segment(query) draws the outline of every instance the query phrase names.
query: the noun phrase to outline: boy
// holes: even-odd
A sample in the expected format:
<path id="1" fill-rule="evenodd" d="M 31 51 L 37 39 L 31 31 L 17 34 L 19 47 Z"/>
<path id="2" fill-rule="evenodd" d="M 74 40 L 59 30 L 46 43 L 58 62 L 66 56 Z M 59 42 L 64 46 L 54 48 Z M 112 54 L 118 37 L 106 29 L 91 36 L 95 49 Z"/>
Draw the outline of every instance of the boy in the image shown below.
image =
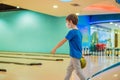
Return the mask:
<path id="1" fill-rule="evenodd" d="M 78 21 L 78 17 L 74 14 L 71 14 L 67 16 L 66 19 L 66 26 L 70 29 L 71 29 L 63 40 L 58 43 L 57 46 L 54 47 L 51 52 L 53 54 L 55 54 L 56 50 L 61 46 L 68 40 L 69 42 L 70 50 L 70 54 L 71 60 L 70 58 L 70 63 L 67 69 L 67 73 L 65 79 L 63 80 L 70 80 L 71 75 L 74 69 L 76 73 L 80 79 L 81 80 L 85 80 L 85 78 L 82 73 L 82 70 L 80 66 L 80 58 L 82 58 L 82 35 L 80 31 L 78 30 L 77 25 Z"/>

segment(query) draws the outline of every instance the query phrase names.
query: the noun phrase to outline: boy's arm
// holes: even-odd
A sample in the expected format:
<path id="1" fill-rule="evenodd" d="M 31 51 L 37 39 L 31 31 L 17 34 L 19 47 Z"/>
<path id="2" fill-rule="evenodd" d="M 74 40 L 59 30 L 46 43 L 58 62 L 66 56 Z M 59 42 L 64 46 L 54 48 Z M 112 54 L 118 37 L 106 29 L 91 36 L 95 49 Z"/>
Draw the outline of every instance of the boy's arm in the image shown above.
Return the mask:
<path id="1" fill-rule="evenodd" d="M 64 39 L 57 44 L 52 50 L 51 53 L 54 54 L 55 54 L 55 53 L 57 49 L 58 48 L 62 46 L 67 40 L 65 37 Z"/>

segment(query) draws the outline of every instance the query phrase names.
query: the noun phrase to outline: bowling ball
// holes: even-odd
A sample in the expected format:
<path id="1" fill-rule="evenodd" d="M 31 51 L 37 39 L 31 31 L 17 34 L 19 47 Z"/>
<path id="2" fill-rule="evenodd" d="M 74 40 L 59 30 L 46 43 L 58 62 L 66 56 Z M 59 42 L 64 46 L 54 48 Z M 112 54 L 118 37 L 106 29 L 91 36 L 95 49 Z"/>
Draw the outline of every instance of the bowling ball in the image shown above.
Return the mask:
<path id="1" fill-rule="evenodd" d="M 85 58 L 83 56 L 80 60 L 81 67 L 82 69 L 86 67 L 87 63 Z"/>

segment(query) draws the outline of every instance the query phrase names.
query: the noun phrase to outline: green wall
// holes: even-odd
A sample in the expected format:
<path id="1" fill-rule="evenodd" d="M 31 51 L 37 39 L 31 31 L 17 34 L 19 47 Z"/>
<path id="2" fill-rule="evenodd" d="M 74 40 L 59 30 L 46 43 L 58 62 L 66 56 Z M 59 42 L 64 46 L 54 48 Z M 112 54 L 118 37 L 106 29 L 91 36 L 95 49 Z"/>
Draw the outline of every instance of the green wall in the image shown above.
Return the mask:
<path id="1" fill-rule="evenodd" d="M 23 11 L 18 11 L 4 12 L 0 12 L 0 50 L 3 51 L 9 51 L 26 52 L 40 52 L 49 53 L 54 46 L 62 39 L 63 39 L 66 34 L 68 30 L 65 26 L 65 18 L 63 17 L 56 17 L 44 14 L 39 13 L 26 10 L 21 10 Z M 69 53 L 68 44 L 67 42 L 66 44 L 59 49 L 58 48 L 57 53 Z"/>

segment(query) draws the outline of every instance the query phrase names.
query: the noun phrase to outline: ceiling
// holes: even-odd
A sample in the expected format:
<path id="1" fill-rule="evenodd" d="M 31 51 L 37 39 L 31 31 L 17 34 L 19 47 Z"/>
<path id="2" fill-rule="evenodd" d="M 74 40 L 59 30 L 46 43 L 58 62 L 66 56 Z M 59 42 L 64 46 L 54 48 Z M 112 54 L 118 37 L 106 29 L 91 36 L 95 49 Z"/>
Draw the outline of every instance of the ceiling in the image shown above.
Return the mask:
<path id="1" fill-rule="evenodd" d="M 6 11 L 17 10 L 21 10 L 23 8 L 18 8 L 14 6 L 8 5 L 1 3 L 0 4 L 0 12 Z"/>
<path id="2" fill-rule="evenodd" d="M 14 9 L 15 7 L 4 4 L 1 4 L 0 2 L 0 11 L 9 10 L 10 9 Z"/>
<path id="3" fill-rule="evenodd" d="M 55 16 L 65 16 L 71 13 L 80 13 L 80 15 L 88 15 L 101 14 L 105 14 L 120 13 L 120 6 L 114 1 L 116 0 L 74 0 L 70 2 L 62 2 L 59 0 L 0 0 L 0 3 L 2 3 L 14 6 L 20 6 L 22 8 L 31 10 L 47 14 Z M 70 4 L 78 4 L 81 6 L 73 6 Z M 54 9 L 53 6 L 54 5 L 58 5 L 58 8 Z"/>

